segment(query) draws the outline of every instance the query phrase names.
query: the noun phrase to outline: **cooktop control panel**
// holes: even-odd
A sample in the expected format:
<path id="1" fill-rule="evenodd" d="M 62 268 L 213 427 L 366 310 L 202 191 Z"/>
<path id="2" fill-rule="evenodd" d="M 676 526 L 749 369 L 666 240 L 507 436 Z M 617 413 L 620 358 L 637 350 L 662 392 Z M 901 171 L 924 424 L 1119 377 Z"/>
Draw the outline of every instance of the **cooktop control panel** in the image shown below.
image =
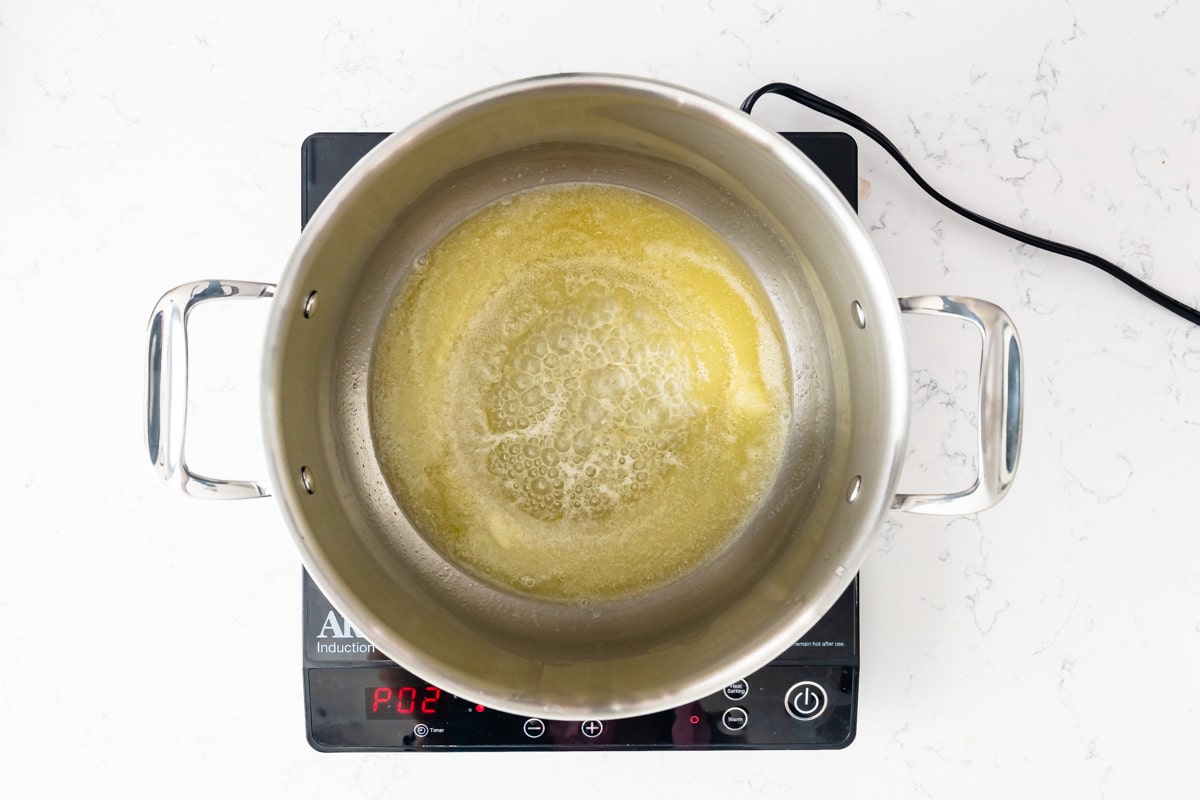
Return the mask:
<path id="1" fill-rule="evenodd" d="M 324 752 L 391 750 L 631 749 L 841 748 L 854 739 L 858 688 L 857 579 L 814 629 L 769 665 L 697 701 L 660 713 L 616 720 L 555 720 L 518 716 L 491 709 L 445 691 L 398 666 L 381 654 L 329 603 L 305 573 L 304 636 L 306 711 L 309 741 L 314 748 Z"/>
<path id="2" fill-rule="evenodd" d="M 708 696 L 664 712 L 616 720 L 554 720 L 518 716 L 490 709 L 442 690 L 388 660 L 333 607 L 306 573 L 303 579 L 304 682 L 308 741 L 318 751 L 604 750 L 609 749 L 830 749 L 847 747 L 855 737 L 859 676 L 858 577 L 817 625 L 770 664 Z M 380 133 L 317 133 L 305 140 L 302 151 L 302 225 L 306 223 L 329 191 L 358 160 L 388 135 Z M 783 134 L 825 172 L 853 206 L 857 205 L 857 147 L 852 137 L 837 133 L 789 134 Z"/>

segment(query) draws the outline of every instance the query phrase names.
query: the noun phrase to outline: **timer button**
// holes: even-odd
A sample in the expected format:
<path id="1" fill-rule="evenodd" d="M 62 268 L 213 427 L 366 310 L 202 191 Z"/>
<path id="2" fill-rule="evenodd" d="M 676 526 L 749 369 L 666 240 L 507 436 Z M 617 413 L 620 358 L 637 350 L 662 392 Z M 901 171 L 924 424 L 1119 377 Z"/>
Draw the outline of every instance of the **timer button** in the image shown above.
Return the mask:
<path id="1" fill-rule="evenodd" d="M 593 739 L 599 736 L 603 730 L 603 723 L 598 720 L 587 720 L 581 724 L 581 730 L 586 738 Z"/>
<path id="2" fill-rule="evenodd" d="M 429 727 L 425 724 L 421 723 L 415 726 L 413 732 L 417 738 L 422 738 L 428 735 L 430 731 Z"/>
<path id="3" fill-rule="evenodd" d="M 748 692 L 748 683 L 744 680 L 739 680 L 725 687 L 723 691 L 725 697 L 731 700 L 737 701 L 746 696 Z"/>
<path id="4" fill-rule="evenodd" d="M 541 737 L 545 731 L 546 727 L 542 720 L 534 718 L 530 718 L 525 721 L 523 728 L 525 735 L 531 739 L 535 739 Z"/>
<path id="5" fill-rule="evenodd" d="M 722 717 L 722 722 L 725 728 L 731 731 L 739 731 L 745 728 L 748 723 L 749 717 L 745 709 L 738 707 L 733 707 L 726 710 Z"/>
<path id="6" fill-rule="evenodd" d="M 811 681 L 802 681 L 791 686 L 785 696 L 785 709 L 790 716 L 801 721 L 810 721 L 822 715 L 828 706 L 828 699 L 825 689 L 818 683 Z"/>

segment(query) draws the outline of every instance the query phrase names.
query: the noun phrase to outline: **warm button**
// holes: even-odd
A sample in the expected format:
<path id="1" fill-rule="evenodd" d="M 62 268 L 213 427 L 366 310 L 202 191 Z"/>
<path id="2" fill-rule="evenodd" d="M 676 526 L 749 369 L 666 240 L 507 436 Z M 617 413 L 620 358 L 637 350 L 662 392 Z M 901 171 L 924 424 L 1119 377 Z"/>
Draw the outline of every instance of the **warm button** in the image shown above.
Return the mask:
<path id="1" fill-rule="evenodd" d="M 785 708 L 788 714 L 799 721 L 807 721 L 817 718 L 826 710 L 828 703 L 827 694 L 821 685 L 812 681 L 803 681 L 793 685 L 785 696 Z"/>
<path id="2" fill-rule="evenodd" d="M 726 710 L 723 715 L 722 720 L 723 725 L 730 731 L 739 731 L 746 727 L 748 720 L 748 714 L 745 709 L 738 707 L 733 707 Z"/>

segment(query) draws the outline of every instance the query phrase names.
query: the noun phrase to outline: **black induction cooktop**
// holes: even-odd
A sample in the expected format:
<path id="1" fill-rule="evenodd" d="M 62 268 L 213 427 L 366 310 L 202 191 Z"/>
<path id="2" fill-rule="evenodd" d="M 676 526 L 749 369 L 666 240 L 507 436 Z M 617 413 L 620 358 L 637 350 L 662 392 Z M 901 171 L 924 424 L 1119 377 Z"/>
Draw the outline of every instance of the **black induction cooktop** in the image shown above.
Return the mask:
<path id="1" fill-rule="evenodd" d="M 859 686 L 858 577 L 812 630 L 766 666 L 717 692 L 682 706 L 655 714 L 616 720 L 546 720 L 510 715 L 448 693 L 393 663 L 367 640 L 331 605 L 306 573 L 303 577 L 303 622 L 305 706 L 308 742 L 321 752 L 382 751 L 612 750 L 645 749 L 833 749 L 847 747 L 855 737 Z M 306 223 L 335 184 L 363 156 L 386 137 L 386 133 L 314 133 L 302 146 L 302 226 Z M 837 133 L 785 133 L 832 181 L 852 205 L 857 208 L 857 146 L 850 136 Z"/>

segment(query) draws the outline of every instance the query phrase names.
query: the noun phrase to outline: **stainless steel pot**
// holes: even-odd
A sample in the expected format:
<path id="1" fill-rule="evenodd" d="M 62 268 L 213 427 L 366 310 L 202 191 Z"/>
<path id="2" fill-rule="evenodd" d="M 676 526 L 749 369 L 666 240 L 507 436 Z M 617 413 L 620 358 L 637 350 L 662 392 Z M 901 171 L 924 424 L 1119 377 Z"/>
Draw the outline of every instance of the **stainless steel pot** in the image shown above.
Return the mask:
<path id="1" fill-rule="evenodd" d="M 263 359 L 263 418 L 273 487 L 311 575 L 334 604 L 380 649 L 400 664 L 451 692 L 501 710 L 546 718 L 611 718 L 653 712 L 696 699 L 758 669 L 807 631 L 842 593 L 867 555 L 888 509 L 964 515 L 990 506 L 1008 490 L 1016 466 L 1020 439 L 1020 349 L 1015 329 L 1003 311 L 983 301 L 933 296 L 896 300 L 879 258 L 853 211 L 810 161 L 779 136 L 730 106 L 675 86 L 625 76 L 571 75 L 530 79 L 490 89 L 447 106 L 381 143 L 332 192 L 301 236 L 279 285 L 207 280 L 167 292 L 150 322 L 147 439 L 151 461 L 163 479 L 194 497 L 234 498 L 268 495 L 266 484 L 205 478 L 188 471 L 183 455 L 188 311 L 207 299 L 276 296 Z M 589 606 L 529 599 L 481 582 L 443 558 L 411 524 L 382 478 L 372 442 L 367 390 L 375 332 L 414 260 L 465 216 L 509 193 L 546 182 L 600 180 L 650 192 L 687 210 L 720 234 L 752 266 L 780 320 L 792 368 L 793 421 L 779 477 L 744 531 L 710 562 L 669 586 L 635 598 Z M 908 372 L 900 311 L 950 316 L 972 322 L 982 332 L 979 479 L 966 491 L 941 495 L 895 495 L 909 422 Z"/>

